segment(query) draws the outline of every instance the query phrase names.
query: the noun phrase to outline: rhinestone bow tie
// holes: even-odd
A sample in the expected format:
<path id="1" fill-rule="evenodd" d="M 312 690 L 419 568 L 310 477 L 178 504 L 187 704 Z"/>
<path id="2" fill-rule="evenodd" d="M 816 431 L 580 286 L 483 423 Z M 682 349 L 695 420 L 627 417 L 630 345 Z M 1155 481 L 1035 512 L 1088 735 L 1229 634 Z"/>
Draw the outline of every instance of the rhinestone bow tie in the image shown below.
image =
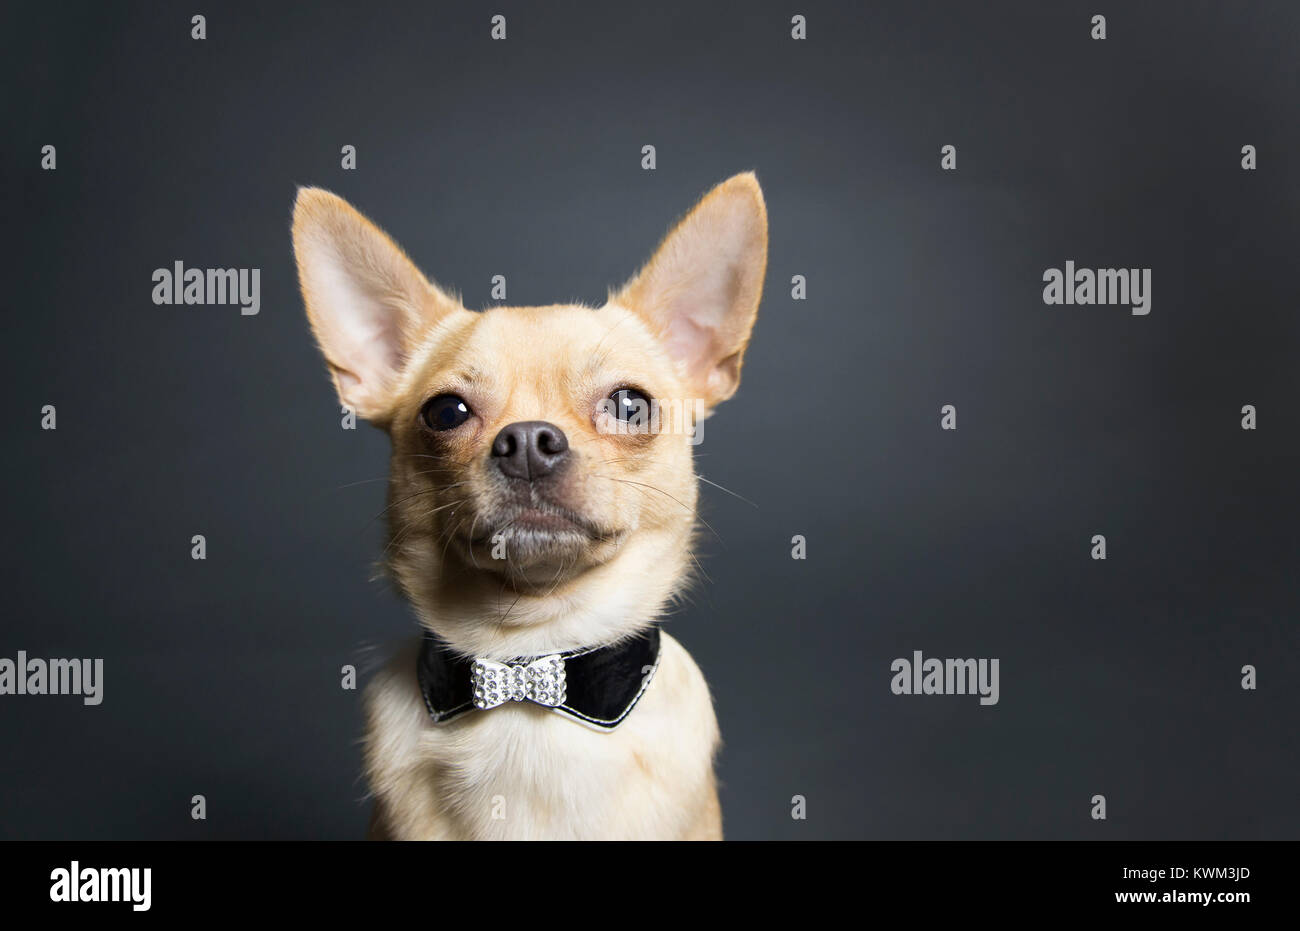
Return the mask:
<path id="1" fill-rule="evenodd" d="M 480 659 L 474 661 L 472 669 L 472 690 L 474 706 L 479 709 L 491 709 L 505 702 L 528 700 L 547 707 L 557 707 L 566 700 L 565 660 L 561 654 L 550 654 L 519 664 L 501 663 Z"/>

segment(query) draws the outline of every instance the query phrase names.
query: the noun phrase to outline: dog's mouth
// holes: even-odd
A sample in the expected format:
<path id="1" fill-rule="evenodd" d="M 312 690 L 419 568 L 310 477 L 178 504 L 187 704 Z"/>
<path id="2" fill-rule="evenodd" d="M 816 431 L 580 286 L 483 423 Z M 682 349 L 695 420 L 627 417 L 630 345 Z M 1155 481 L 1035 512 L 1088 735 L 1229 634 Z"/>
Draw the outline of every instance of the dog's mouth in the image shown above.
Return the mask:
<path id="1" fill-rule="evenodd" d="M 601 526 L 570 509 L 547 503 L 532 503 L 514 507 L 486 522 L 487 528 L 466 539 L 472 548 L 505 547 L 507 559 L 514 555 L 537 555 L 539 551 L 550 548 L 563 549 L 602 543 L 614 543 L 623 537 L 621 533 Z M 512 545 L 517 552 L 510 554 Z"/>

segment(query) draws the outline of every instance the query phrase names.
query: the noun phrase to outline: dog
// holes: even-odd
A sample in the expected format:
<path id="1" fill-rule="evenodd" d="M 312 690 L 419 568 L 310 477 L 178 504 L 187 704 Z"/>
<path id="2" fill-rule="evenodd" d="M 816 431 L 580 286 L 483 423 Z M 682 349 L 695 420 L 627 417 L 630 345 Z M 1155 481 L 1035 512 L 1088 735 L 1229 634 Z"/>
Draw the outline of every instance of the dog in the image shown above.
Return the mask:
<path id="1" fill-rule="evenodd" d="M 735 393 L 763 289 L 767 256 L 767 208 L 755 175 L 745 172 L 714 187 L 673 227 L 643 269 L 598 308 L 572 304 L 471 310 L 427 278 L 388 236 L 341 198 L 318 188 L 300 188 L 293 212 L 292 239 L 307 316 L 342 405 L 391 435 L 386 570 L 416 613 L 425 634 L 374 676 L 365 693 L 364 769 L 374 803 L 369 836 L 375 839 L 722 839 L 722 820 L 714 771 L 719 731 L 707 682 L 687 651 L 657 624 L 691 580 L 698 491 L 692 452 L 701 418 Z"/>

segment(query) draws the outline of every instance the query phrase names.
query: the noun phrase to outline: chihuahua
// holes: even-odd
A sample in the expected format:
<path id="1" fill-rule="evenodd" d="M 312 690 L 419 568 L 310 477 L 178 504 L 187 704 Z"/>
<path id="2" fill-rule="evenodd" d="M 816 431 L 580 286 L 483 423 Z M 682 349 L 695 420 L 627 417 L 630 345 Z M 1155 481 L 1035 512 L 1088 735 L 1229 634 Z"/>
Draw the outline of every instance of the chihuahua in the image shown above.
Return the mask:
<path id="1" fill-rule="evenodd" d="M 294 209 L 292 238 L 307 315 L 343 405 L 388 432 L 391 439 L 386 569 L 421 621 L 425 634 L 375 676 L 367 688 L 364 765 L 374 803 L 369 836 L 379 839 L 722 839 L 722 822 L 713 767 L 720 736 L 707 683 L 689 654 L 657 624 L 690 580 L 698 492 L 692 457 L 700 416 L 735 393 L 765 279 L 768 219 L 756 176 L 746 172 L 716 186 L 671 230 L 645 267 L 602 306 L 493 307 L 476 313 L 428 279 L 387 235 L 339 197 L 317 188 L 300 189 Z"/>

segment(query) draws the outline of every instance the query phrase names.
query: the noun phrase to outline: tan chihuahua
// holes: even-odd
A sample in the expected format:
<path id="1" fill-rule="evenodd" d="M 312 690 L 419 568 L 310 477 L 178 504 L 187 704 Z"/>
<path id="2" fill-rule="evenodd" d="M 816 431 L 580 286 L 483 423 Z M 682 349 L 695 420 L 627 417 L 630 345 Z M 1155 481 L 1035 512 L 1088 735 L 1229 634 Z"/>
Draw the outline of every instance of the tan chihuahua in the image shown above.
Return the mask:
<path id="1" fill-rule="evenodd" d="M 668 235 L 645 268 L 602 306 L 494 307 L 475 313 L 430 282 L 384 233 L 339 197 L 318 189 L 301 189 L 294 210 L 293 239 L 305 308 L 343 404 L 391 434 L 387 566 L 427 633 L 377 676 L 366 691 L 365 767 L 375 804 L 370 836 L 394 839 L 721 839 L 723 829 L 712 764 L 720 737 L 707 684 L 689 654 L 656 623 L 688 580 L 698 500 L 692 453 L 701 417 L 735 392 L 762 291 L 767 255 L 767 213 L 757 179 L 747 172 L 716 186 Z"/>

